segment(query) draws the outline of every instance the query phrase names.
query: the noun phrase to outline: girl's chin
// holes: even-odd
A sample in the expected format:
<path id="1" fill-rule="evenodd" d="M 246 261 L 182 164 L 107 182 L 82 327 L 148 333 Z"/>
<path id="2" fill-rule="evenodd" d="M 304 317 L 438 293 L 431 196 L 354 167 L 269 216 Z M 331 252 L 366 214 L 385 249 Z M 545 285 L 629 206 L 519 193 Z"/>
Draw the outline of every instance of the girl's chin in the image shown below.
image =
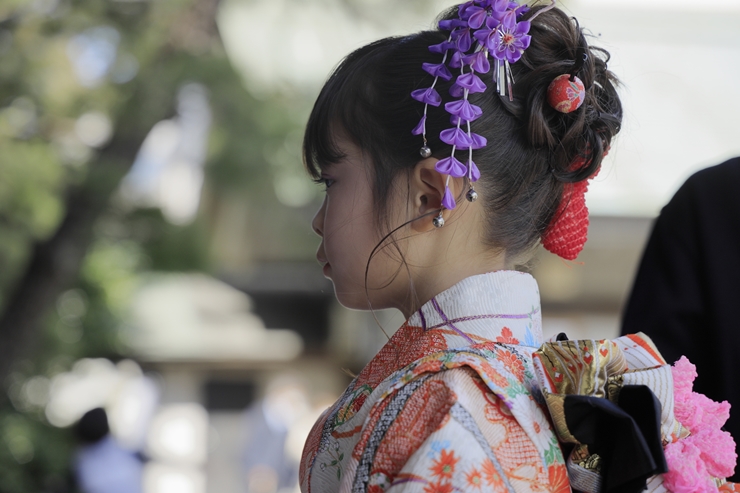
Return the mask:
<path id="1" fill-rule="evenodd" d="M 353 310 L 368 310 L 369 305 L 368 302 L 367 295 L 358 288 L 351 289 L 347 289 L 344 283 L 336 279 L 329 278 L 333 284 L 335 297 L 339 304 L 346 308 Z"/>
<path id="2" fill-rule="evenodd" d="M 331 279 L 330 273 L 331 271 L 331 267 L 329 263 L 327 262 L 323 267 L 323 274 L 325 278 Z"/>
<path id="3" fill-rule="evenodd" d="M 334 287 L 335 296 L 340 305 L 350 310 L 365 311 L 392 308 L 392 306 L 379 300 L 373 300 L 369 299 L 367 294 L 361 289 L 344 290 L 342 284 L 337 284 L 336 280 L 332 280 Z"/>

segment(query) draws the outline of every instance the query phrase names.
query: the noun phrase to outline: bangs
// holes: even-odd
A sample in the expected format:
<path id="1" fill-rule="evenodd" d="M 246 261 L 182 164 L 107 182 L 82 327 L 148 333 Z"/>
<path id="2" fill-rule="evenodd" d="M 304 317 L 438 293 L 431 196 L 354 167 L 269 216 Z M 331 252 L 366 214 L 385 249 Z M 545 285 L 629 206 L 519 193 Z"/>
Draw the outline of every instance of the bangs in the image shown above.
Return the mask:
<path id="1" fill-rule="evenodd" d="M 372 148 L 372 142 L 379 137 L 374 130 L 377 126 L 371 119 L 379 99 L 375 91 L 376 83 L 374 75 L 388 54 L 389 50 L 400 38 L 386 38 L 361 48 L 347 56 L 334 71 L 327 81 L 319 94 L 307 123 L 303 144 L 303 154 L 304 164 L 309 175 L 315 179 L 320 178 L 322 171 L 346 157 L 337 144 L 337 138 L 343 136 L 348 138 L 361 148 L 366 149 Z"/>
<path id="2" fill-rule="evenodd" d="M 320 92 L 307 123 L 303 144 L 303 159 L 308 174 L 315 180 L 320 180 L 322 173 L 345 158 L 342 142 L 349 141 L 362 151 L 367 160 L 372 176 L 372 188 L 378 225 L 387 218 L 386 209 L 393 182 L 400 173 L 411 171 L 420 160 L 419 151 L 423 138 L 412 133 L 424 113 L 424 106 L 410 96 L 412 92 L 431 83 L 433 78 L 422 69 L 424 63 L 433 63 L 439 57 L 427 49 L 430 45 L 443 42 L 446 36 L 439 31 L 424 31 L 409 36 L 385 38 L 358 49 L 346 57 L 333 72 Z M 449 125 L 449 115 L 443 110 L 435 110 L 427 121 L 427 139 L 439 159 L 452 148 L 439 139 L 440 132 Z M 437 88 L 443 93 L 447 93 L 452 82 L 438 81 Z"/>
<path id="3" fill-rule="evenodd" d="M 340 77 L 338 68 L 324 86 L 315 104 L 306 126 L 303 143 L 303 157 L 306 170 L 313 179 L 319 179 L 323 171 L 329 166 L 338 162 L 345 157 L 343 152 L 339 148 L 336 141 L 336 130 L 344 127 L 344 119 L 342 113 L 346 112 L 351 100 L 347 96 L 346 77 Z M 344 107 L 344 111 L 339 110 Z"/>

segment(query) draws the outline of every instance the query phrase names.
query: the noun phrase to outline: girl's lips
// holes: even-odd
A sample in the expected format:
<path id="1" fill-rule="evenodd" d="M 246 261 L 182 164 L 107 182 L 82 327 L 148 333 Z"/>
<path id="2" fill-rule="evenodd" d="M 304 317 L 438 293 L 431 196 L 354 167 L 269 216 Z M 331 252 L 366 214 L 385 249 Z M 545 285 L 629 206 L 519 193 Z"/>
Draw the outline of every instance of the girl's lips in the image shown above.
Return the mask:
<path id="1" fill-rule="evenodd" d="M 329 277 L 330 266 L 329 262 L 325 263 L 322 270 L 325 277 Z"/>

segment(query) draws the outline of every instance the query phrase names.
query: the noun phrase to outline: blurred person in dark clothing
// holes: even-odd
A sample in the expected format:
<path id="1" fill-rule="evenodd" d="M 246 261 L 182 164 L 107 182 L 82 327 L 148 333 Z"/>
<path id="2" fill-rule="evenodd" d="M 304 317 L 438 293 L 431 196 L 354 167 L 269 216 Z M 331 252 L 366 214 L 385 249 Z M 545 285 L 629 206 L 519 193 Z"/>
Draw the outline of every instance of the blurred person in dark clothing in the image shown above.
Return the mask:
<path id="1" fill-rule="evenodd" d="M 668 362 L 672 363 L 683 355 L 696 365 L 698 374 L 693 389 L 717 401 L 727 400 L 732 404 L 731 416 L 724 428 L 736 437 L 740 436 L 740 316 L 737 310 L 740 305 L 740 158 L 734 158 L 722 164 L 699 171 L 688 179 L 662 211 L 655 223 L 643 256 L 623 318 L 622 334 L 643 332 L 650 336 Z M 740 477 L 737 473 L 729 481 L 737 481 Z"/>
<path id="2" fill-rule="evenodd" d="M 106 411 L 101 408 L 96 408 L 84 414 L 76 426 L 75 431 L 81 445 L 74 460 L 74 469 L 77 485 L 82 493 L 142 493 L 142 475 L 143 465 L 141 459 L 134 453 L 123 448 L 110 433 Z"/>
<path id="3" fill-rule="evenodd" d="M 298 484 L 298 460 L 300 456 L 300 448 L 292 458 L 288 446 L 288 435 L 301 418 L 310 411 L 308 398 L 304 384 L 299 380 L 290 376 L 280 376 L 269 383 L 264 397 L 247 409 L 245 416 L 245 426 L 247 434 L 242 455 L 242 465 L 246 480 L 246 493 L 286 493 L 295 491 Z"/>

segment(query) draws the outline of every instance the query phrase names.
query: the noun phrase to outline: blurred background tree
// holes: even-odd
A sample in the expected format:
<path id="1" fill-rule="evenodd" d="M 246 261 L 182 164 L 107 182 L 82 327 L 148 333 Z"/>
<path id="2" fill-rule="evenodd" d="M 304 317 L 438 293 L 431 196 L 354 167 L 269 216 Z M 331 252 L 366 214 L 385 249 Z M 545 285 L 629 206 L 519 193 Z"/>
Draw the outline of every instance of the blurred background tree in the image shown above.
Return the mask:
<path id="1" fill-rule="evenodd" d="M 212 270 L 212 238 L 220 204 L 231 199 L 253 201 L 271 212 L 269 222 L 256 213 L 242 219 L 263 237 L 276 257 L 306 256 L 310 230 L 277 199 L 272 185 L 274 176 L 299 169 L 297 133 L 306 110 L 302 98 L 284 93 L 255 98 L 248 93 L 226 57 L 215 23 L 218 0 L 182 0 L 162 2 L 90 0 L 15 0 L 0 4 L 0 377 L 8 394 L 0 403 L 0 492 L 65 491 L 73 443 L 69 429 L 52 428 L 44 417 L 43 406 L 50 379 L 83 357 L 121 358 L 127 353 L 116 332 L 138 272 L 157 270 Z M 186 137 L 186 107 L 204 103 L 206 146 L 201 162 L 192 164 L 205 170 L 204 204 L 183 214 L 166 217 L 167 208 L 122 194 L 119 188 L 149 132 L 162 122 L 177 122 Z M 270 163 L 266 149 L 286 149 L 297 158 Z M 268 241 L 279 230 L 289 231 L 287 241 Z M 159 176 L 164 185 L 176 176 Z M 187 93 L 201 99 L 188 102 Z M 200 197 L 197 175 L 193 185 Z"/>

